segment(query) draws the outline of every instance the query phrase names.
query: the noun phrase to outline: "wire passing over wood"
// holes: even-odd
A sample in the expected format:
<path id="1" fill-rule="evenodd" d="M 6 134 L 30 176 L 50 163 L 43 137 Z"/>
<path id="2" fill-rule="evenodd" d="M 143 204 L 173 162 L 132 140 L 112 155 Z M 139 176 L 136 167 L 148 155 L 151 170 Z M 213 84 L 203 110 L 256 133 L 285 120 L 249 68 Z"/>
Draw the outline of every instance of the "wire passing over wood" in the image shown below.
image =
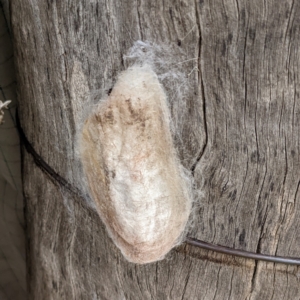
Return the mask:
<path id="1" fill-rule="evenodd" d="M 244 258 L 258 260 L 291 265 L 295 265 L 300 266 L 300 258 L 291 257 L 287 257 L 268 255 L 241 250 L 213 244 L 202 241 L 191 237 L 187 237 L 185 241 L 187 244 L 204 249 L 233 256 L 244 257 Z M 77 189 L 73 187 L 64 179 L 51 168 L 34 149 L 28 140 L 23 131 L 21 127 L 17 115 L 17 126 L 20 136 L 20 138 L 28 153 L 31 154 L 34 159 L 35 164 L 42 170 L 48 174 L 54 181 L 59 182 L 59 184 L 67 189 L 71 192 L 77 194 Z"/>
<path id="2" fill-rule="evenodd" d="M 186 242 L 188 244 L 208 250 L 209 250 L 230 255 L 242 257 L 246 258 L 251 259 L 266 261 L 275 263 L 279 263 L 295 265 L 300 265 L 300 258 L 286 257 L 268 255 L 241 250 L 213 244 L 209 243 L 189 237 L 187 237 Z"/>

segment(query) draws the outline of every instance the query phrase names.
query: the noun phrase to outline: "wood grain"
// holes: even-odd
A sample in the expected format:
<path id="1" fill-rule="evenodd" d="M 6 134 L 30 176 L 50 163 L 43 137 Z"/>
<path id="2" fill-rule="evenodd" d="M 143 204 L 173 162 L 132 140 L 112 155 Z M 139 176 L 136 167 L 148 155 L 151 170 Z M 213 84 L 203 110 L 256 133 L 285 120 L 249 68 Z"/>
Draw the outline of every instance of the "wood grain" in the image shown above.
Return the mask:
<path id="1" fill-rule="evenodd" d="M 137 39 L 163 43 L 173 43 L 182 49 L 190 61 L 185 66 L 188 75 L 194 69 L 189 78 L 191 87 L 187 98 L 174 100 L 173 107 L 185 108 L 178 114 L 176 109 L 172 109 L 173 118 L 182 120 L 174 138 L 182 163 L 193 171 L 197 192 L 195 219 L 189 235 L 206 241 L 240 249 L 284 256 L 300 256 L 299 219 L 299 115 L 300 111 L 299 92 L 299 4 L 295 1 L 193 1 L 189 0 L 177 1 L 75 1 L 11 1 L 11 12 L 19 90 L 21 123 L 27 136 L 37 151 L 51 167 L 74 186 L 81 187 L 80 166 L 75 152 L 77 126 L 86 103 L 85 91 L 105 90 L 124 67 L 122 57 Z M 31 157 L 24 153 L 24 181 L 29 239 L 30 292 L 33 299 L 298 299 L 300 292 L 298 285 L 299 272 L 297 267 L 234 258 L 183 245 L 173 251 L 164 261 L 143 266 L 126 263 L 108 237 L 99 219 L 88 203 L 56 186 L 33 163 Z M 85 79 L 74 81 L 74 70 L 81 70 L 76 78 Z M 183 58 L 174 56 L 174 64 Z M 80 82 L 75 89 L 74 82 Z"/>

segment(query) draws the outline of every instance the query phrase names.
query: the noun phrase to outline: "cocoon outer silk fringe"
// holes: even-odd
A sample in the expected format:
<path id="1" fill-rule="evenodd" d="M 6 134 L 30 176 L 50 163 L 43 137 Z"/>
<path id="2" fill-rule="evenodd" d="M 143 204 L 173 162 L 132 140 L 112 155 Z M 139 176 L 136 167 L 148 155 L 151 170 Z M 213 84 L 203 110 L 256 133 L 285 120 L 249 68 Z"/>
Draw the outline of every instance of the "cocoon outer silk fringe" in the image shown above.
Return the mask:
<path id="1" fill-rule="evenodd" d="M 81 159 L 92 197 L 96 204 L 97 210 L 112 239 L 129 261 L 142 264 L 156 261 L 162 259 L 173 247 L 181 242 L 191 209 L 191 202 L 187 180 L 176 154 L 173 144 L 170 129 L 170 120 L 166 97 L 165 93 L 156 75 L 148 65 L 131 67 L 121 74 L 111 93 L 106 100 L 102 101 L 85 122 L 82 132 L 80 144 Z"/>

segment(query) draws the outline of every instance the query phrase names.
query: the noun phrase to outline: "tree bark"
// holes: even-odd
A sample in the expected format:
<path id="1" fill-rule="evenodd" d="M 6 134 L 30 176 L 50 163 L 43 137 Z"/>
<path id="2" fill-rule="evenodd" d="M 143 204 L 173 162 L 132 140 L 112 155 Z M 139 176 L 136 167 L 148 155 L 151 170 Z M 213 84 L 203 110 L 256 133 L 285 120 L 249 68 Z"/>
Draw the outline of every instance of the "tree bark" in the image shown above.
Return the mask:
<path id="1" fill-rule="evenodd" d="M 186 54 L 186 70 L 191 88 L 186 98 L 174 97 L 172 107 L 184 107 L 178 115 L 175 108 L 171 111 L 173 120 L 180 120 L 174 139 L 181 161 L 194 174 L 196 190 L 194 220 L 189 236 L 217 244 L 264 254 L 300 257 L 299 156 L 299 57 L 300 4 L 296 1 L 218 1 L 201 0 L 149 1 L 115 0 L 85 1 L 15 0 L 10 3 L 20 101 L 19 113 L 22 127 L 28 139 L 39 154 L 58 174 L 78 190 L 82 188 L 80 165 L 76 152 L 76 144 L 88 93 L 92 91 L 106 89 L 109 81 L 114 82 L 119 72 L 125 69 L 122 57 L 136 40 L 152 41 L 157 44 L 174 44 Z M 237 258 L 185 245 L 176 248 L 163 260 L 149 265 L 136 265 L 127 262 L 108 236 L 97 214 L 89 203 L 62 182 L 53 180 L 35 164 L 31 155 L 24 151 L 24 163 L 23 170 L 28 242 L 29 299 L 300 299 L 298 267 Z M 175 55 L 171 58 L 174 64 L 183 62 L 181 57 Z"/>

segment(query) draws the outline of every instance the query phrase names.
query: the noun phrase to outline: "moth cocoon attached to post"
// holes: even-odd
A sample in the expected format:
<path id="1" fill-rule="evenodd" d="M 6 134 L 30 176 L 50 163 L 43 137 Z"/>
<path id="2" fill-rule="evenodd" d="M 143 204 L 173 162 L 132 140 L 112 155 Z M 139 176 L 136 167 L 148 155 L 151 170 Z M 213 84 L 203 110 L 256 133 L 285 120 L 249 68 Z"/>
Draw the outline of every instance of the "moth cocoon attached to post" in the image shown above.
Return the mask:
<path id="1" fill-rule="evenodd" d="M 174 148 L 170 128 L 170 120 L 166 96 L 163 89 L 151 67 L 146 65 L 141 67 L 137 66 L 130 67 L 120 75 L 108 98 L 100 103 L 95 111 L 89 116 L 84 125 L 80 142 L 80 150 L 83 167 L 92 197 L 96 204 L 97 210 L 115 244 L 119 247 L 125 257 L 130 261 L 136 263 L 148 263 L 162 259 L 172 248 L 181 242 L 191 209 L 191 199 L 187 180 Z"/>

